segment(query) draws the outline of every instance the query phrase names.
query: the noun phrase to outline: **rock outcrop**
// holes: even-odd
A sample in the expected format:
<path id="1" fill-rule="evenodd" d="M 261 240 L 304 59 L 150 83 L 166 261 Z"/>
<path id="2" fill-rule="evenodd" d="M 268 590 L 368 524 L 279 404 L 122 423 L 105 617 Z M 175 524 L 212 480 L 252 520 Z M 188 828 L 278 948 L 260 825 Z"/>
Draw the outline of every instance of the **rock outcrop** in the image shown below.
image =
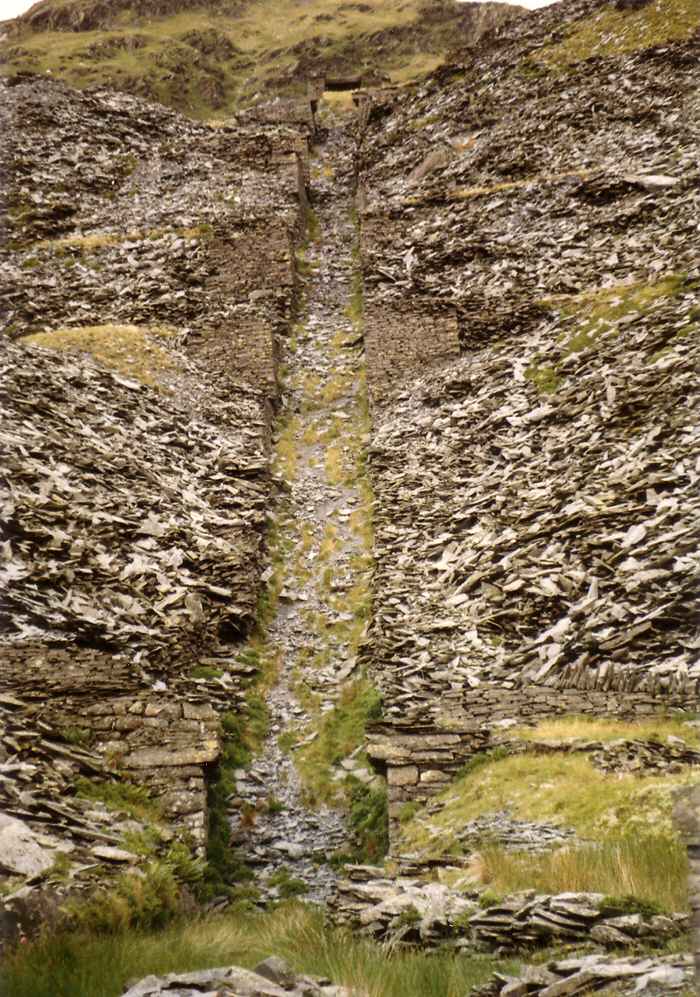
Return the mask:
<path id="1" fill-rule="evenodd" d="M 149 976 L 130 987 L 121 997 L 158 997 L 158 995 L 176 992 L 179 997 L 196 997 L 203 993 L 216 993 L 217 997 L 353 997 L 352 992 L 343 987 L 334 986 L 329 980 L 295 973 L 285 960 L 272 955 L 252 970 L 231 966 L 186 973 L 173 973 L 163 977 Z"/>
<path id="2" fill-rule="evenodd" d="M 528 994 L 537 997 L 559 997 L 563 995 L 590 992 L 613 987 L 615 993 L 632 993 L 648 997 L 662 997 L 666 995 L 687 993 L 692 985 L 692 962 L 689 956 L 668 956 L 659 958 L 611 959 L 597 954 L 554 961 L 545 967 L 530 967 L 519 977 L 508 977 L 498 973 L 491 983 L 472 991 L 473 997 L 523 997 Z"/>

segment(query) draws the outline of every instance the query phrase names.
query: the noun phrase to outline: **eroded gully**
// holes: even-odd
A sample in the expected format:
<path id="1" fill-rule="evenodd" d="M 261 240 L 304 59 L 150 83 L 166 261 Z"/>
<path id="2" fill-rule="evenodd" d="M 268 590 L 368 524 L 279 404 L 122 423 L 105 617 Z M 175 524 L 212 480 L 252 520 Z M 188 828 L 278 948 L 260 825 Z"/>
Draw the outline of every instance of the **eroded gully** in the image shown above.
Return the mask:
<path id="1" fill-rule="evenodd" d="M 357 236 L 352 213 L 350 142 L 341 130 L 332 133 L 311 164 L 317 223 L 299 261 L 306 285 L 301 317 L 282 354 L 283 405 L 275 445 L 275 471 L 285 482 L 287 493 L 275 515 L 276 576 L 272 581 L 278 592 L 273 617 L 266 630 L 266 654 L 275 664 L 275 680 L 266 697 L 270 716 L 269 734 L 249 770 L 237 773 L 238 812 L 232 816 L 233 840 L 242 846 L 248 861 L 255 865 L 263 896 L 279 896 L 281 874 L 306 883 L 308 900 L 324 901 L 335 877 L 325 860 L 347 842 L 344 812 L 327 804 L 338 798 L 341 779 L 351 770 L 362 783 L 372 779 L 354 750 L 333 770 L 320 753 L 324 728 L 339 700 L 357 690 L 356 650 L 364 630 L 368 605 L 371 558 L 371 499 L 362 461 L 368 430 L 364 361 L 360 346 L 361 292 L 358 288 L 354 252 Z"/>

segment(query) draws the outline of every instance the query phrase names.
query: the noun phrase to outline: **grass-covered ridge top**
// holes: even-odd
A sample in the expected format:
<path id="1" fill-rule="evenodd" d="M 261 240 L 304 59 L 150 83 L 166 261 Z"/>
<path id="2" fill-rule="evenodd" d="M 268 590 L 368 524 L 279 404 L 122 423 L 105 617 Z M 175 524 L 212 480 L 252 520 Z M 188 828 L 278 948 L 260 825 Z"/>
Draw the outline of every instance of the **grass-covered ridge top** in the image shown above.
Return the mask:
<path id="1" fill-rule="evenodd" d="M 436 6 L 433 17 L 427 18 L 419 1 L 373 0 L 359 5 L 333 0 L 284 1 L 260 0 L 232 6 L 209 4 L 188 5 L 179 0 L 142 0 L 138 3 L 99 4 L 91 0 L 45 0 L 16 21 L 0 52 L 7 73 L 25 70 L 51 74 L 77 86 L 104 84 L 148 96 L 199 117 L 230 108 L 269 88 L 275 91 L 304 94 L 306 77 L 313 72 L 342 75 L 377 70 L 403 82 L 435 67 L 447 53 L 456 35 L 468 40 L 519 12 L 518 8 L 498 3 L 466 5 L 450 1 Z M 377 61 L 377 47 L 381 47 L 381 65 Z"/>

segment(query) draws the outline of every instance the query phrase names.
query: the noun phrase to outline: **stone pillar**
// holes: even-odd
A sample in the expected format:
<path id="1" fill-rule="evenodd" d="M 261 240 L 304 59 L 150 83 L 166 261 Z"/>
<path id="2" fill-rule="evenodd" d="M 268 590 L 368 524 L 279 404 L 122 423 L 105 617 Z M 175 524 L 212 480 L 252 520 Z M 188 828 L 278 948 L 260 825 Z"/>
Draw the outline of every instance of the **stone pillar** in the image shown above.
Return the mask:
<path id="1" fill-rule="evenodd" d="M 691 940 L 695 963 L 695 993 L 700 997 L 700 783 L 679 794 L 674 810 L 674 819 L 687 848 L 689 864 L 689 895 L 691 911 Z"/>

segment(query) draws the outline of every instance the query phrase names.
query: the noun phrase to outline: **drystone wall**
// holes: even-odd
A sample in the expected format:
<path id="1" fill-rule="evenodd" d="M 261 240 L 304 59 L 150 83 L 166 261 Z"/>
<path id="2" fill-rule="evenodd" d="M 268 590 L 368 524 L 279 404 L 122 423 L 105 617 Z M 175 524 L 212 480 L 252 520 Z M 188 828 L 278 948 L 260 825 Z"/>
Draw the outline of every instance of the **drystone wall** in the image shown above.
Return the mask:
<path id="1" fill-rule="evenodd" d="M 364 311 L 364 336 L 370 395 L 373 409 L 380 405 L 390 389 L 409 377 L 432 367 L 439 366 L 457 358 L 459 354 L 457 317 L 438 300 L 425 299 L 419 304 L 369 302 Z"/>
<path id="2" fill-rule="evenodd" d="M 650 947 L 662 947 L 671 939 L 683 934 L 688 928 L 688 915 L 679 913 L 666 916 L 628 912 L 620 902 L 599 893 L 572 892 L 550 895 L 526 891 L 506 897 L 497 904 L 480 907 L 478 894 L 455 890 L 439 882 L 427 882 L 403 876 L 387 878 L 380 867 L 350 865 L 346 869 L 346 877 L 340 881 L 333 902 L 334 918 L 340 923 L 382 941 L 417 943 L 429 948 L 442 946 L 449 939 L 458 951 L 522 951 L 548 944 L 594 942 L 606 948 L 636 949 L 643 938 Z"/>
<path id="3" fill-rule="evenodd" d="M 218 759 L 220 750 L 219 721 L 205 688 L 198 689 L 193 681 L 189 687 L 159 692 L 144 686 L 140 673 L 126 657 L 78 649 L 50 649 L 40 646 L 4 648 L 0 661 L 0 684 L 4 690 L 12 690 L 12 702 L 3 703 L 8 714 L 3 716 L 4 743 L 16 748 L 4 759 L 10 773 L 32 754 L 32 742 L 25 742 L 22 733 L 38 722 L 70 754 L 72 742 L 88 747 L 91 755 L 103 758 L 107 769 L 104 775 L 118 772 L 146 785 L 173 827 L 188 833 L 201 851 L 206 839 L 206 769 Z M 2 783 L 2 810 L 16 817 L 29 816 L 29 826 L 36 816 L 25 794 L 22 800 L 15 796 L 11 773 Z M 38 794 L 37 811 L 46 804 Z M 237 697 L 231 694 L 231 707 Z"/>
<path id="4" fill-rule="evenodd" d="M 653 697 L 644 694 L 550 689 L 506 690 L 484 688 L 471 691 L 458 712 L 442 713 L 449 721 L 433 725 L 422 724 L 420 720 L 375 724 L 368 729 L 367 753 L 375 768 L 387 777 L 390 829 L 394 832 L 403 805 L 408 802 L 423 803 L 442 791 L 465 763 L 478 754 L 507 744 L 507 728 L 520 724 L 532 725 L 541 720 L 568 716 L 607 717 L 634 721 L 667 716 L 670 709 L 692 714 L 698 712 L 699 700 L 694 696 L 672 695 Z M 698 765 L 700 759 L 694 751 L 683 753 L 683 764 Z M 533 742 L 524 742 L 521 749 L 537 750 Z"/>

